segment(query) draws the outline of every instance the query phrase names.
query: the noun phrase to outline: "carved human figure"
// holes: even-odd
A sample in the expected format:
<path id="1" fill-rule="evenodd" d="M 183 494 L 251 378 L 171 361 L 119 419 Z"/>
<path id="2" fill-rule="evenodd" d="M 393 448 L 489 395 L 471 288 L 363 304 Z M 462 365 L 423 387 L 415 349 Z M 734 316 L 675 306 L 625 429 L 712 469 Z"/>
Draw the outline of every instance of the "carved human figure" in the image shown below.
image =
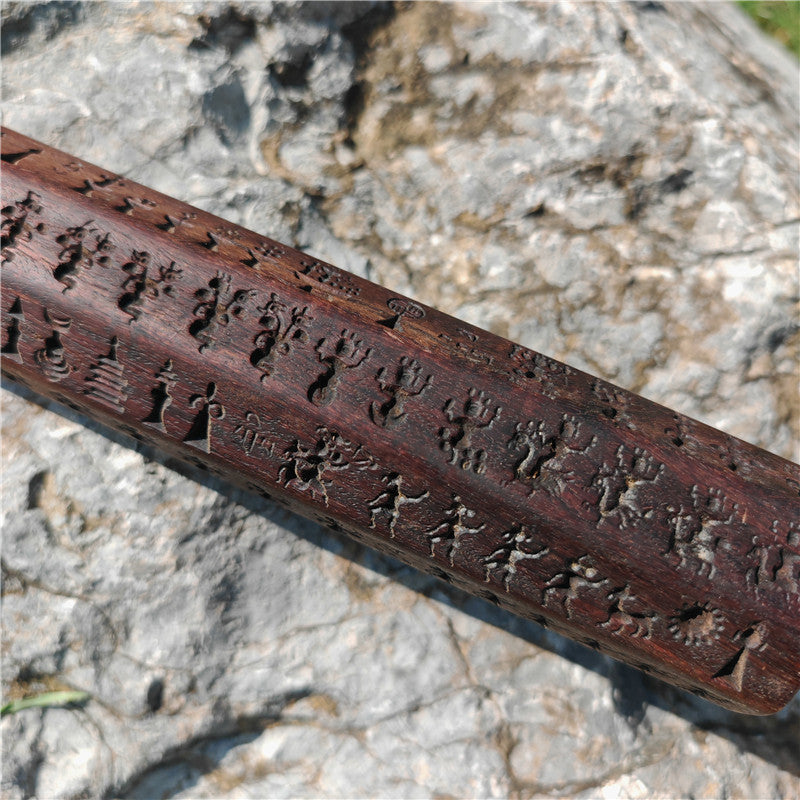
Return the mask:
<path id="1" fill-rule="evenodd" d="M 315 348 L 320 362 L 325 366 L 325 370 L 311 385 L 308 390 L 308 399 L 316 405 L 321 406 L 331 403 L 336 397 L 339 386 L 346 372 L 359 367 L 369 358 L 372 352 L 371 348 L 365 349 L 361 340 L 356 338 L 356 334 L 345 329 L 338 338 L 322 338 Z"/>
<path id="2" fill-rule="evenodd" d="M 121 267 L 128 275 L 121 288 L 123 293 L 118 300 L 118 306 L 124 313 L 130 317 L 129 323 L 139 319 L 147 299 L 156 299 L 162 294 L 170 296 L 175 292 L 173 285 L 182 273 L 172 261 L 168 266 L 160 265 L 155 272 L 150 263 L 150 256 L 148 252 L 134 250 L 130 260 Z"/>
<path id="3" fill-rule="evenodd" d="M 408 399 L 422 395 L 432 385 L 432 374 L 423 378 L 421 365 L 418 361 L 408 356 L 402 356 L 399 364 L 390 377 L 388 368 L 383 367 L 377 372 L 376 379 L 382 392 L 389 397 L 384 403 L 373 402 L 370 407 L 370 417 L 375 424 L 387 428 L 394 428 L 403 422 L 406 418 L 405 404 Z"/>
<path id="4" fill-rule="evenodd" d="M 462 502 L 460 496 L 454 494 L 451 505 L 444 512 L 445 520 L 424 532 L 430 542 L 430 556 L 435 556 L 435 546 L 441 542 L 446 542 L 446 555 L 452 565 L 464 537 L 469 535 L 478 533 L 485 529 L 486 524 L 482 523 L 476 527 L 472 527 L 467 522 L 475 516 L 476 512 L 466 507 Z"/>
<path id="5" fill-rule="evenodd" d="M 482 390 L 471 388 L 468 393 L 468 397 L 462 406 L 461 411 L 456 411 L 456 401 L 449 398 L 443 409 L 445 416 L 455 427 L 451 428 L 444 427 L 439 430 L 440 448 L 449 455 L 449 464 L 456 464 L 465 470 L 471 470 L 479 474 L 484 472 L 486 463 L 486 451 L 473 446 L 472 439 L 477 431 L 490 428 L 500 416 L 503 407 L 493 404 L 493 400 Z"/>
<path id="6" fill-rule="evenodd" d="M 279 300 L 276 294 L 272 293 L 268 302 L 256 309 L 262 314 L 258 323 L 264 328 L 254 339 L 255 348 L 250 355 L 250 363 L 262 373 L 261 381 L 266 382 L 273 373 L 277 362 L 283 357 L 290 354 L 295 344 L 308 342 L 309 336 L 305 326 L 314 319 L 308 312 L 308 307 L 290 309 L 286 304 Z"/>
<path id="7" fill-rule="evenodd" d="M 381 478 L 382 482 L 386 484 L 386 489 L 368 503 L 370 510 L 370 528 L 375 529 L 378 517 L 382 514 L 388 515 L 390 538 L 394 538 L 396 524 L 400 516 L 402 506 L 409 504 L 417 504 L 430 497 L 427 489 L 418 495 L 406 495 L 402 489 L 402 476 L 398 473 L 389 473 Z"/>
<path id="8" fill-rule="evenodd" d="M 549 547 L 537 541 L 533 535 L 529 533 L 524 525 L 516 524 L 500 536 L 500 546 L 483 558 L 485 579 L 488 583 L 493 573 L 499 574 L 507 593 L 510 591 L 510 585 L 517 573 L 517 565 L 524 560 L 537 560 L 547 555 L 550 551 Z"/>
<path id="9" fill-rule="evenodd" d="M 190 324 L 189 333 L 200 343 L 199 352 L 203 352 L 216 344 L 223 329 L 243 314 L 256 295 L 255 290 L 241 290 L 233 291 L 231 287 L 232 275 L 217 270 L 215 277 L 209 280 L 208 287 L 195 291 L 195 298 L 200 301 L 194 310 L 194 315 L 199 318 Z"/>
<path id="10" fill-rule="evenodd" d="M 543 584 L 542 601 L 546 607 L 562 607 L 569 619 L 580 610 L 590 610 L 594 613 L 605 614 L 607 619 L 612 604 L 609 598 L 615 588 L 608 579 L 601 574 L 593 558 L 587 553 L 576 559 L 567 559 L 561 570 Z"/>

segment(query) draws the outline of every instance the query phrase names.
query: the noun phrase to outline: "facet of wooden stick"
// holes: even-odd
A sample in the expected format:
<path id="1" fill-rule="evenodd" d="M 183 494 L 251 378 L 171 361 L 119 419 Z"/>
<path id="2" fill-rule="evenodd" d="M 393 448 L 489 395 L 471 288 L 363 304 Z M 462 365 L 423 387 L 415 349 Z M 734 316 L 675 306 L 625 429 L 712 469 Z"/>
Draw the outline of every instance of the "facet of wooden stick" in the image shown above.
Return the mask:
<path id="1" fill-rule="evenodd" d="M 598 379 L 410 300 L 299 252 L 8 130 L 2 130 L 2 369 L 12 379 L 141 440 L 265 496 L 490 601 L 731 709 L 752 713 L 774 713 L 800 689 L 800 471 L 796 465 Z"/>

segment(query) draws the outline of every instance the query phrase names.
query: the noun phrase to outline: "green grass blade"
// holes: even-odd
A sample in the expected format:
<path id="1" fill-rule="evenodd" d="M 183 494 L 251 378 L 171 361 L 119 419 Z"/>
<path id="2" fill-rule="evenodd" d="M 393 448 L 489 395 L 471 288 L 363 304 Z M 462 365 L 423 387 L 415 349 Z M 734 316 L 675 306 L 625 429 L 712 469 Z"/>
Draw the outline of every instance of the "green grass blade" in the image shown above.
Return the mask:
<path id="1" fill-rule="evenodd" d="M 73 703 L 79 703 L 87 701 L 91 696 L 86 692 L 74 690 L 60 691 L 48 692 L 33 696 L 11 701 L 0 707 L 0 717 L 19 712 L 27 708 L 42 707 L 53 707 L 62 706 Z"/>

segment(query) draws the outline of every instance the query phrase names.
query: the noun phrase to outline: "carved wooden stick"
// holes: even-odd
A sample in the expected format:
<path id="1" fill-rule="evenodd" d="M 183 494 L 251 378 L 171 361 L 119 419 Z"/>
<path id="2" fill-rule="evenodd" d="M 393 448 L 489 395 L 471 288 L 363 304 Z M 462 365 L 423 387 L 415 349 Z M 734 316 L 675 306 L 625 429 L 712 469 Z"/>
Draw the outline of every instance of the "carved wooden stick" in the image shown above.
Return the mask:
<path id="1" fill-rule="evenodd" d="M 796 465 L 614 386 L 381 288 L 313 258 L 5 129 L 2 136 L 3 371 L 24 385 L 229 479 L 489 600 L 732 709 L 767 714 L 782 707 L 800 686 L 800 472 Z"/>

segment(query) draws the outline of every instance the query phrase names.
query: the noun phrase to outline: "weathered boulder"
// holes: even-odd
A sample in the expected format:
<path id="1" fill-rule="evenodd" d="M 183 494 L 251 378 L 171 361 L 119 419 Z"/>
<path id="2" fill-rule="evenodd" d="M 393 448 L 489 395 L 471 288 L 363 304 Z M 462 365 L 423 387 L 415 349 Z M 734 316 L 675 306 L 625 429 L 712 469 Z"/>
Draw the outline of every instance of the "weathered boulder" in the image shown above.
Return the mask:
<path id="1" fill-rule="evenodd" d="M 798 64 L 761 36 L 733 6 L 684 4 L 203 3 L 52 3 L 3 5 L 3 124 L 291 244 L 794 459 L 798 453 Z M 14 390 L 3 393 L 3 696 L 68 685 L 92 693 L 84 708 L 33 710 L 3 718 L 3 794 L 8 798 L 37 797 L 676 797 L 791 797 L 800 792 L 800 698 L 772 719 L 744 718 L 710 706 L 229 487 L 181 468 L 68 412 Z"/>

